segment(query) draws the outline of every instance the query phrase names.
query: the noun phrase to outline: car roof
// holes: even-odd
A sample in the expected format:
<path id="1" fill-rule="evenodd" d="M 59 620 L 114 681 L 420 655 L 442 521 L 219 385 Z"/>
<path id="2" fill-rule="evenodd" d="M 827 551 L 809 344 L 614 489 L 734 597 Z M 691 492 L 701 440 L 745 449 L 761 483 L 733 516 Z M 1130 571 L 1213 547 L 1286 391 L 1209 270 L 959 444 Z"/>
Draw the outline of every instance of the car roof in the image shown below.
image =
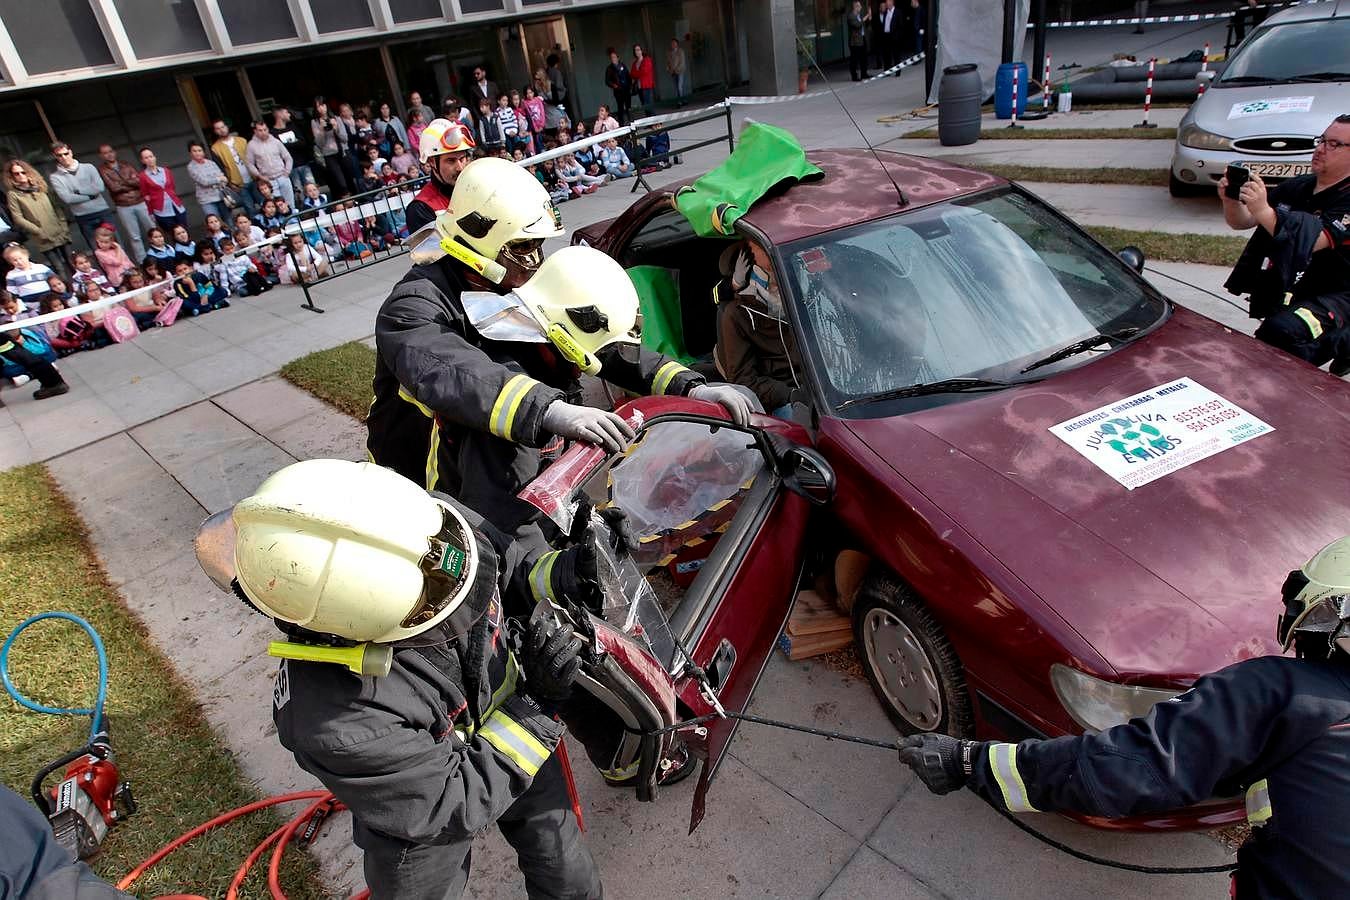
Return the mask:
<path id="1" fill-rule="evenodd" d="M 870 152 L 862 149 L 808 151 L 807 158 L 825 172 L 824 178 L 795 184 L 788 190 L 766 195 L 738 220 L 761 232 L 777 245 L 946 200 L 1007 183 L 1004 179 L 936 159 L 885 151 Z M 887 172 L 903 192 L 906 203 L 901 205 Z"/>
<path id="2" fill-rule="evenodd" d="M 1325 3 L 1303 4 L 1283 10 L 1269 17 L 1261 26 L 1265 27 L 1299 21 L 1338 18 L 1350 18 L 1350 0 L 1332 0 L 1332 3 Z"/>

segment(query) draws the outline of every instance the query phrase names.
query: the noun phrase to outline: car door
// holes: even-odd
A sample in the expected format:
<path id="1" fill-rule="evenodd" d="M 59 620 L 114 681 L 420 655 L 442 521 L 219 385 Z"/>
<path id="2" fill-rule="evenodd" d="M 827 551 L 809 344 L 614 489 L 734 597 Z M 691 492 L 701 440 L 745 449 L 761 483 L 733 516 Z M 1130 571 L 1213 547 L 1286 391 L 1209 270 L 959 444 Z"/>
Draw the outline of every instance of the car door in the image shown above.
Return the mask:
<path id="1" fill-rule="evenodd" d="M 757 414 L 747 429 L 731 424 L 722 406 L 678 397 L 646 397 L 619 408 L 638 435 L 625 452 L 611 456 L 591 445 L 575 444 L 519 494 L 566 531 L 583 501 L 623 508 L 640 542 L 633 554 L 657 585 L 674 648 L 672 652 L 654 651 L 681 703 L 680 715 L 693 718 L 724 711 L 745 711 L 791 608 L 802 566 L 803 541 L 812 507 L 830 502 L 835 478 L 828 464 L 810 446 L 807 432 L 797 425 Z M 690 748 L 705 755 L 691 818 L 691 830 L 702 819 L 706 794 L 735 731 L 736 719 L 717 718 L 681 733 Z M 693 576 L 679 594 L 681 574 Z"/>

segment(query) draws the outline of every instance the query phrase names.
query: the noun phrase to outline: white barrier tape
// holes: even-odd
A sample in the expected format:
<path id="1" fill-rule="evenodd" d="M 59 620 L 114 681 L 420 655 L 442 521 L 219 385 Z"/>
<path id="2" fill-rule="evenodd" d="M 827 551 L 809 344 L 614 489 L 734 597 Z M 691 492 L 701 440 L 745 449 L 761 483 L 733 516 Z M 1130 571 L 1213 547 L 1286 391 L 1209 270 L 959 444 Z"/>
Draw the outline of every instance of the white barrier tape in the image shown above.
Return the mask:
<path id="1" fill-rule="evenodd" d="M 103 298 L 58 311 L 39 315 L 0 325 L 0 333 L 17 330 L 77 316 L 87 312 L 107 307 L 137 296 L 168 287 L 173 283 L 170 279 L 127 292 Z"/>
<path id="2" fill-rule="evenodd" d="M 628 125 L 573 141 L 553 149 L 544 151 L 522 159 L 519 164 L 524 167 L 564 156 L 611 139 L 617 139 L 628 135 L 639 129 L 655 125 L 662 125 L 688 118 L 712 113 L 727 108 L 732 97 L 703 108 L 662 115 L 647 116 L 633 121 Z"/>
<path id="3" fill-rule="evenodd" d="M 1073 28 L 1127 25 L 1188 23 L 1231 18 L 1243 10 L 1223 12 L 1145 17 L 1134 17 L 1051 22 L 1046 23 L 1046 28 Z M 1257 8 L 1267 10 L 1275 10 L 1295 6 L 1331 2 L 1336 0 L 1292 0 L 1292 2 L 1265 5 Z M 1029 31 L 1036 27 L 1035 23 L 1029 22 L 1026 27 Z"/>
<path id="4" fill-rule="evenodd" d="M 297 213 L 297 218 L 288 220 L 283 227 L 283 233 L 287 235 L 301 233 L 303 224 L 315 224 L 320 228 L 328 228 L 338 224 L 360 223 L 364 218 L 394 212 L 405 212 L 407 206 L 417 196 L 413 192 L 400 192 L 395 197 L 385 196 L 374 198 L 363 203 L 354 210 L 346 209 L 339 211 L 335 210 L 315 216 L 304 212 Z M 394 204 L 397 198 L 399 205 Z"/>
<path id="5" fill-rule="evenodd" d="M 762 105 L 789 102 L 828 95 L 861 86 L 895 74 L 924 60 L 924 53 L 918 53 L 899 63 L 862 81 L 842 85 L 832 89 L 828 88 L 794 95 L 778 96 L 729 96 L 725 102 L 732 105 Z"/>

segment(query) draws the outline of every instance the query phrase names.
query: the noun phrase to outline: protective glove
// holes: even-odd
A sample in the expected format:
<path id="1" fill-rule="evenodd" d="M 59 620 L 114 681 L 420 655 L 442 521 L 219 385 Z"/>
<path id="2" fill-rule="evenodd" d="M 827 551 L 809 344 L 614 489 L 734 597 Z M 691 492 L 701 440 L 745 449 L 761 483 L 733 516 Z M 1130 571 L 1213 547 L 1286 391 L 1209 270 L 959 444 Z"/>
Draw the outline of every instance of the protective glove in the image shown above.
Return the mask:
<path id="1" fill-rule="evenodd" d="M 565 439 L 581 441 L 598 446 L 611 453 L 619 452 L 627 441 L 634 437 L 634 432 L 625 420 L 612 412 L 556 400 L 546 408 L 542 421 L 542 428 Z"/>
<path id="2" fill-rule="evenodd" d="M 618 506 L 607 506 L 595 510 L 608 527 L 611 535 L 610 545 L 619 555 L 630 554 L 636 550 L 639 545 L 639 539 L 631 524 L 625 511 Z"/>
<path id="3" fill-rule="evenodd" d="M 541 617 L 530 621 L 520 653 L 520 663 L 525 676 L 524 693 L 543 703 L 558 703 L 567 699 L 580 669 L 583 644 L 570 625 L 559 624 L 550 617 Z"/>
<path id="4" fill-rule="evenodd" d="M 972 774 L 971 761 L 976 743 L 962 740 L 944 734 L 925 733 L 905 737 L 899 743 L 899 760 L 909 766 L 933 794 L 944 795 L 965 786 Z"/>
<path id="5" fill-rule="evenodd" d="M 720 404 L 727 410 L 733 422 L 742 426 L 748 426 L 753 409 L 750 401 L 745 394 L 728 384 L 709 384 L 705 383 L 696 386 L 689 390 L 687 396 L 693 399 Z"/>
<path id="6" fill-rule="evenodd" d="M 552 596 L 569 600 L 593 611 L 601 609 L 601 588 L 598 576 L 596 541 L 595 533 L 589 528 L 581 542 L 559 553 L 550 571 L 550 587 Z"/>

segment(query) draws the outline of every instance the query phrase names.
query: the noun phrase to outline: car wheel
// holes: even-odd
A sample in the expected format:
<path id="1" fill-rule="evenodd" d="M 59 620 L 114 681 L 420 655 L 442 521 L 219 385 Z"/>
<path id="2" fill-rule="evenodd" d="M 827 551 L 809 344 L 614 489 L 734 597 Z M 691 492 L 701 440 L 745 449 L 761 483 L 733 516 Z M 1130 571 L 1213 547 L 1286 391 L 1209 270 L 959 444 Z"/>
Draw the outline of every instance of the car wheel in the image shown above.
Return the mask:
<path id="1" fill-rule="evenodd" d="M 890 718 L 902 733 L 938 732 L 966 738 L 973 732 L 971 706 L 961 663 L 937 620 L 912 590 L 885 574 L 870 574 L 859 590 L 853 609 L 853 627 L 856 643 L 867 677 Z"/>
<path id="2" fill-rule="evenodd" d="M 1180 180 L 1169 168 L 1169 194 L 1174 197 L 1193 197 L 1212 192 L 1214 188 L 1205 186 L 1191 184 Z"/>

